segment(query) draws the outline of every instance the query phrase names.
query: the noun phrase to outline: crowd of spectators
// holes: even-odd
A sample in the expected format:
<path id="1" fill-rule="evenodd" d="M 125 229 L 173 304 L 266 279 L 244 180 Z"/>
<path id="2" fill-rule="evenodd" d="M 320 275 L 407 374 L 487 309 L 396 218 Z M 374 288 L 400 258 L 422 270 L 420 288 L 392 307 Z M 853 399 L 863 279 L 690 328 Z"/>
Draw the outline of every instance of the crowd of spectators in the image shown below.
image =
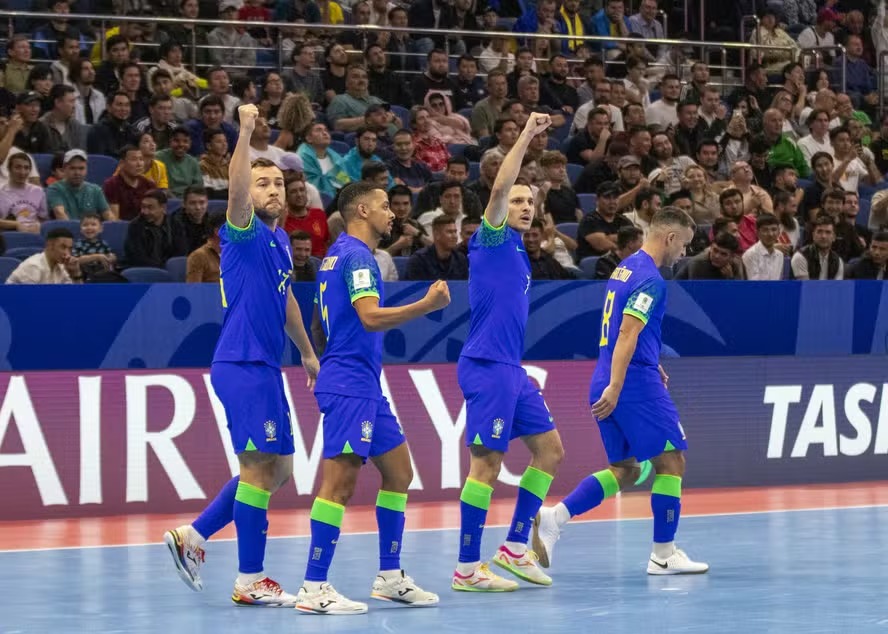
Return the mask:
<path id="1" fill-rule="evenodd" d="M 287 216 L 281 221 L 291 240 L 294 281 L 313 281 L 317 264 L 344 228 L 336 195 L 349 181 L 368 180 L 387 190 L 395 218 L 393 232 L 375 251 L 385 280 L 467 279 L 467 241 L 478 227 L 499 167 L 533 110 L 552 115 L 553 128 L 533 140 L 519 175 L 534 191 L 538 215 L 524 239 L 534 279 L 606 279 L 623 258 L 638 249 L 658 208 L 667 204 L 684 208 L 699 225 L 685 259 L 665 275 L 683 279 L 884 279 L 888 257 L 888 116 L 879 111 L 877 60 L 888 47 L 886 3 L 787 0 L 779 11 L 762 5 L 748 42 L 762 47 L 745 55 L 746 67 L 712 68 L 700 48 L 657 42 L 666 36 L 657 0 L 634 1 L 631 16 L 623 0 L 502 0 L 483 5 L 470 0 L 415 0 L 406 6 L 385 0 L 189 1 L 148 3 L 142 0 L 91 1 L 91 11 L 118 15 L 104 34 L 67 0 L 49 0 L 44 9 L 56 16 L 46 23 L 12 20 L 0 88 L 0 236 L 42 235 L 41 246 L 10 248 L 6 255 L 22 259 L 6 283 L 124 281 L 132 268 L 162 269 L 183 258 L 187 282 L 219 280 L 219 235 L 228 189 L 227 164 L 238 135 L 237 105 L 256 102 L 262 114 L 251 140 L 251 156 L 272 160 L 286 175 Z M 738 41 L 739 7 L 715 10 L 707 27 L 712 35 Z M 432 30 L 426 33 L 328 28 L 349 23 Z M 204 17 L 250 21 L 250 26 L 201 26 Z M 103 239 L 103 228 L 127 222 L 121 241 Z M 177 16 L 171 25 L 131 18 L 147 15 Z M 562 39 L 528 39 L 527 33 L 562 34 Z M 595 41 L 576 39 L 588 34 L 610 39 Z M 462 37 L 433 30 L 465 30 Z M 670 39 L 689 39 L 671 29 Z"/>

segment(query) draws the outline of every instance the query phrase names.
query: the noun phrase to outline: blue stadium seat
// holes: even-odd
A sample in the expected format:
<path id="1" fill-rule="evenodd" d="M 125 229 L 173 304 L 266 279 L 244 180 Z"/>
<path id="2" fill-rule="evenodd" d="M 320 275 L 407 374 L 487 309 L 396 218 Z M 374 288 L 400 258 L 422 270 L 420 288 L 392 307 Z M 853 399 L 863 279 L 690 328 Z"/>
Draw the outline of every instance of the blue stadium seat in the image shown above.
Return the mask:
<path id="1" fill-rule="evenodd" d="M 227 210 L 228 204 L 227 200 L 209 200 L 208 203 L 208 213 L 211 215 L 220 214 L 224 214 Z"/>
<path id="2" fill-rule="evenodd" d="M 325 211 L 333 201 L 333 197 L 323 192 L 320 192 L 321 200 Z"/>
<path id="3" fill-rule="evenodd" d="M 112 176 L 117 168 L 119 163 L 118 159 L 112 157 L 101 155 L 90 155 L 87 168 L 87 181 L 97 184 L 101 187 L 106 180 Z"/>
<path id="4" fill-rule="evenodd" d="M 124 257 L 124 247 L 129 225 L 129 221 L 104 221 L 103 228 L 102 238 L 109 246 L 120 262 Z"/>
<path id="5" fill-rule="evenodd" d="M 547 144 L 547 150 L 560 150 L 562 142 L 561 140 L 553 136 L 549 136 Z"/>
<path id="6" fill-rule="evenodd" d="M 69 230 L 74 237 L 75 242 L 80 236 L 80 221 L 76 220 L 50 220 L 43 223 L 41 227 L 41 235 L 44 240 L 47 234 L 52 230 L 58 228 L 64 228 Z"/>
<path id="7" fill-rule="evenodd" d="M 18 266 L 20 264 L 20 260 L 12 257 L 0 257 L 0 284 L 5 283 L 9 276 Z"/>
<path id="8" fill-rule="evenodd" d="M 356 132 L 349 132 L 344 135 L 344 141 L 350 148 L 355 146 L 356 142 Z"/>
<path id="9" fill-rule="evenodd" d="M 401 106 L 395 105 L 391 105 L 390 108 L 391 112 L 400 118 L 403 128 L 409 130 L 411 129 L 410 120 L 410 114 L 409 110 Z"/>
<path id="10" fill-rule="evenodd" d="M 467 144 L 449 144 L 447 147 L 451 157 L 462 157 L 467 146 Z"/>
<path id="11" fill-rule="evenodd" d="M 576 182 L 579 178 L 583 171 L 584 167 L 583 165 L 569 163 L 566 165 L 568 180 L 572 183 Z"/>
<path id="12" fill-rule="evenodd" d="M 578 222 L 564 222 L 556 225 L 556 229 L 560 232 L 576 240 L 578 226 Z"/>
<path id="13" fill-rule="evenodd" d="M 596 194 L 578 194 L 578 199 L 579 199 L 581 208 L 584 213 L 589 213 L 595 210 L 597 205 L 597 198 Z"/>
<path id="14" fill-rule="evenodd" d="M 812 180 L 811 180 L 799 178 L 797 180 L 797 187 L 801 189 L 805 189 L 814 183 L 813 182 Z"/>
<path id="15" fill-rule="evenodd" d="M 580 261 L 579 266 L 584 276 L 588 279 L 594 279 L 597 262 L 599 258 L 598 256 L 589 256 L 584 258 Z"/>
<path id="16" fill-rule="evenodd" d="M 794 279 L 792 275 L 791 266 L 791 258 L 787 256 L 788 257 L 784 257 L 784 263 L 783 270 L 782 279 L 787 280 Z"/>
<path id="17" fill-rule="evenodd" d="M 558 128 L 550 128 L 550 136 L 554 136 L 556 138 L 560 141 L 565 140 L 568 136 L 571 127 L 573 122 L 573 115 L 564 115 L 565 119 L 565 124 Z"/>
<path id="18" fill-rule="evenodd" d="M 129 282 L 136 283 L 164 283 L 173 281 L 171 274 L 166 270 L 158 268 L 148 267 L 134 267 L 123 270 L 122 274 Z"/>
<path id="19" fill-rule="evenodd" d="M 330 149 L 339 154 L 343 156 L 349 152 L 351 148 L 346 142 L 333 140 L 330 144 Z"/>
<path id="20" fill-rule="evenodd" d="M 33 157 L 35 161 L 38 172 L 39 172 L 41 183 L 45 183 L 46 179 L 51 175 L 51 167 L 53 159 L 53 154 L 34 154 Z"/>
<path id="21" fill-rule="evenodd" d="M 187 257 L 183 256 L 170 258 L 166 263 L 166 270 L 172 278 L 172 281 L 177 282 L 185 282 L 186 278 L 187 262 Z"/>
<path id="22" fill-rule="evenodd" d="M 392 259 L 397 271 L 400 280 L 406 279 L 405 278 L 409 256 L 396 256 L 392 258 Z"/>
<path id="23" fill-rule="evenodd" d="M 43 247 L 28 246 L 26 247 L 19 247 L 7 249 L 5 256 L 9 258 L 14 258 L 20 260 L 24 260 L 34 255 L 43 251 Z"/>
<path id="24" fill-rule="evenodd" d="M 871 198 L 865 198 L 861 197 L 859 201 L 859 212 L 855 223 L 862 226 L 867 227 L 871 211 Z"/>
<path id="25" fill-rule="evenodd" d="M 470 162 L 469 167 L 469 175 L 468 180 L 471 181 L 477 180 L 480 176 L 480 162 Z"/>
<path id="26" fill-rule="evenodd" d="M 458 114 L 470 120 L 472 115 L 473 108 L 469 107 L 465 108 L 463 108 L 458 111 Z"/>
<path id="27" fill-rule="evenodd" d="M 44 239 L 42 235 L 13 231 L 8 231 L 3 233 L 3 237 L 5 241 L 7 249 L 30 247 L 36 247 L 42 250 L 44 243 Z"/>

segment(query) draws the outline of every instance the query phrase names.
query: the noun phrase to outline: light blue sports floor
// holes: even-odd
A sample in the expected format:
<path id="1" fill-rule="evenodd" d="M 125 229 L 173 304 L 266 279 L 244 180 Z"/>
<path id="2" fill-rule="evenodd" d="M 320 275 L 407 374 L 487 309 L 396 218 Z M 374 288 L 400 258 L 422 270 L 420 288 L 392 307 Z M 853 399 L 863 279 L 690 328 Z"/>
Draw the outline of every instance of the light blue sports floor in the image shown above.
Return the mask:
<path id="1" fill-rule="evenodd" d="M 601 521 L 570 524 L 555 551 L 552 588 L 523 585 L 518 592 L 494 595 L 452 592 L 448 584 L 455 558 L 454 530 L 412 531 L 405 540 L 403 563 L 419 584 L 442 595 L 440 608 L 412 609 L 370 600 L 370 614 L 361 616 L 326 617 L 300 614 L 294 610 L 234 607 L 229 600 L 236 557 L 233 541 L 210 543 L 203 572 L 205 591 L 194 594 L 179 580 L 164 545 L 11 552 L 0 552 L 0 573 L 4 582 L 0 600 L 0 630 L 3 634 L 76 632 L 90 634 L 121 632 L 183 633 L 358 632 L 422 633 L 443 632 L 504 632 L 699 633 L 861 634 L 888 630 L 888 507 L 687 517 L 681 520 L 679 544 L 693 557 L 711 563 L 709 575 L 680 577 L 648 577 L 645 573 L 651 529 L 650 520 Z M 361 534 L 341 537 L 330 581 L 349 598 L 366 600 L 377 566 L 376 536 Z M 307 538 L 270 539 L 265 570 L 295 594 L 305 569 Z M 492 552 L 507 529 L 490 528 L 485 536 L 485 550 Z"/>

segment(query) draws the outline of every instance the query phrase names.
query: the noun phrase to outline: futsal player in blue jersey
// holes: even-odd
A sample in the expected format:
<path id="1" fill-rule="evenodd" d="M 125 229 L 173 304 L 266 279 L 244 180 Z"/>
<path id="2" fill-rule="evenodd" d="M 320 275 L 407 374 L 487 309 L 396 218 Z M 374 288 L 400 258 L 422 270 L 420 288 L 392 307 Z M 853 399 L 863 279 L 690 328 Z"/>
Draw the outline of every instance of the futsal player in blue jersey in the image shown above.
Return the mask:
<path id="1" fill-rule="evenodd" d="M 215 392 L 224 407 L 232 443 L 240 464 L 240 475 L 230 480 L 194 523 L 167 532 L 164 537 L 182 579 L 195 591 L 203 588 L 199 572 L 204 559 L 203 542 L 233 520 L 237 530 L 239 570 L 231 600 L 240 605 L 267 606 L 295 606 L 296 596 L 283 591 L 280 585 L 264 573 L 264 558 L 268 527 L 267 512 L 271 495 L 292 476 L 294 447 L 292 424 L 281 373 L 281 362 L 287 335 L 298 346 L 311 389 L 319 372 L 318 361 L 305 330 L 298 305 L 290 288 L 291 256 L 288 237 L 278 223 L 285 210 L 284 175 L 272 162 L 260 159 L 250 165 L 249 143 L 259 113 L 255 105 L 239 106 L 240 132 L 229 166 L 229 195 L 226 225 L 221 228 L 221 297 L 225 316 L 211 367 L 211 380 Z"/>
<path id="2" fill-rule="evenodd" d="M 687 443 L 676 408 L 667 391 L 667 377 L 659 363 L 662 321 L 666 310 L 666 285 L 657 267 L 673 265 L 694 235 L 694 223 L 686 213 L 676 207 L 666 207 L 653 216 L 647 238 L 639 251 L 623 260 L 608 280 L 599 334 L 599 358 L 592 377 L 589 396 L 592 413 L 596 419 L 610 466 L 586 478 L 559 505 L 541 510 L 534 527 L 533 544 L 543 566 L 551 565 L 553 549 L 563 527 L 571 517 L 585 513 L 639 478 L 641 461 L 650 460 L 656 473 L 652 488 L 653 546 L 647 568 L 650 575 L 693 574 L 706 573 L 708 564 L 693 561 L 674 543 L 681 507 L 681 489 Z"/>
<path id="3" fill-rule="evenodd" d="M 317 308 L 327 341 L 315 392 L 323 420 L 323 451 L 322 482 L 311 509 L 311 541 L 304 583 L 295 608 L 306 613 L 333 615 L 361 614 L 367 612 L 367 605 L 341 596 L 328 581 L 328 574 L 338 539 L 346 505 L 351 497 L 362 466 L 369 457 L 381 474 L 381 485 L 375 508 L 379 532 L 379 571 L 372 585 L 371 598 L 413 606 L 436 606 L 439 596 L 421 589 L 402 569 L 400 561 L 408 489 L 413 477 L 410 456 L 401 427 L 381 389 L 383 331 L 446 306 L 451 298 L 445 281 L 434 282 L 423 299 L 406 306 L 385 307 L 383 282 L 373 253 L 381 239 L 389 235 L 394 217 L 385 191 L 369 182 L 352 183 L 341 190 L 338 205 L 345 223 L 345 231 L 329 249 L 317 274 Z"/>
<path id="4" fill-rule="evenodd" d="M 493 563 L 519 578 L 538 585 L 551 585 L 551 580 L 538 566 L 534 554 L 526 549 L 533 520 L 541 506 L 563 455 L 561 441 L 540 390 L 531 382 L 521 364 L 529 305 L 528 291 L 531 283 L 531 267 L 521 238 L 534 219 L 534 196 L 528 183 L 516 184 L 521 164 L 531 140 L 550 126 L 549 115 L 532 114 L 518 139 L 504 159 L 494 183 L 481 225 L 469 241 L 469 275 L 470 331 L 457 365 L 458 380 L 467 403 L 465 437 L 471 453 L 469 473 L 461 494 L 461 522 L 458 563 L 451 579 L 454 591 L 499 592 L 516 590 L 518 583 L 494 574 L 486 563 L 481 562 L 481 540 L 492 493 L 511 439 L 521 437 L 532 453 L 532 462 L 521 477 L 515 510 L 508 536 L 493 558 Z"/>

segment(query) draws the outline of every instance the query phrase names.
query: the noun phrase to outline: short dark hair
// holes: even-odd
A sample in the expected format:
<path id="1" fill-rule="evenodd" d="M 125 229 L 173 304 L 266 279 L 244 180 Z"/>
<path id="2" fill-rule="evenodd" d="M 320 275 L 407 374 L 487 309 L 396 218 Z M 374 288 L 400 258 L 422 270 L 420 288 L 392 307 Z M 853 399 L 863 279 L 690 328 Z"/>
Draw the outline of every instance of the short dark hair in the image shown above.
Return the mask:
<path id="1" fill-rule="evenodd" d="M 774 194 L 773 199 L 773 205 L 775 208 L 779 206 L 785 205 L 794 199 L 794 195 L 789 192 L 785 191 L 779 191 Z"/>
<path id="2" fill-rule="evenodd" d="M 692 231 L 696 229 L 696 225 L 691 216 L 679 208 L 671 206 L 667 206 L 655 213 L 650 223 L 652 228 L 659 227 L 674 226 L 678 226 L 691 229 Z"/>
<path id="3" fill-rule="evenodd" d="M 636 210 L 640 208 L 643 203 L 651 201 L 654 198 L 659 196 L 659 193 L 655 190 L 651 188 L 644 188 L 638 191 L 634 199 L 634 206 Z"/>
<path id="4" fill-rule="evenodd" d="M 850 138 L 851 133 L 849 128 L 844 124 L 840 126 L 829 131 L 829 136 L 832 143 L 839 134 L 846 133 Z"/>
<path id="5" fill-rule="evenodd" d="M 54 84 L 50 90 L 49 97 L 53 105 L 58 100 L 64 98 L 68 94 L 77 92 L 73 87 L 65 84 Z"/>
<path id="6" fill-rule="evenodd" d="M 83 221 L 88 220 L 97 220 L 101 225 L 102 221 L 102 217 L 97 213 L 93 212 L 90 212 L 83 215 L 80 219 L 80 223 L 82 226 Z"/>
<path id="7" fill-rule="evenodd" d="M 462 226 L 469 225 L 481 225 L 482 221 L 481 217 L 476 215 L 470 215 L 472 216 L 467 216 L 463 218 L 462 222 Z"/>
<path id="8" fill-rule="evenodd" d="M 679 200 L 688 199 L 694 199 L 690 191 L 686 189 L 680 189 L 670 194 L 665 203 L 670 206 L 674 205 L 675 201 Z"/>
<path id="9" fill-rule="evenodd" d="M 756 222 L 756 229 L 760 230 L 765 227 L 772 226 L 780 226 L 779 220 L 773 214 L 767 213 L 762 213 L 757 217 Z"/>
<path id="10" fill-rule="evenodd" d="M 691 99 L 686 99 L 680 102 L 679 102 L 676 108 L 676 112 L 680 114 L 684 108 L 691 106 L 698 107 L 699 103 L 695 100 Z"/>
<path id="11" fill-rule="evenodd" d="M 202 135 L 205 146 L 210 144 L 213 138 L 217 135 L 221 135 L 225 137 L 227 143 L 227 136 L 224 130 L 220 128 L 216 129 L 205 129 Z"/>
<path id="12" fill-rule="evenodd" d="M 154 93 L 149 100 L 148 106 L 151 108 L 155 107 L 158 103 L 163 102 L 172 102 L 172 96 L 166 95 L 159 93 Z"/>
<path id="13" fill-rule="evenodd" d="M 643 236 L 643 232 L 641 228 L 634 226 L 625 226 L 619 229 L 617 236 L 617 245 L 618 249 L 625 249 L 630 244 Z"/>
<path id="14" fill-rule="evenodd" d="M 388 169 L 386 165 L 379 161 L 366 161 L 361 168 L 361 180 L 367 180 L 375 177 L 383 173 L 388 173 Z"/>
<path id="15" fill-rule="evenodd" d="M 462 193 L 462 185 L 456 181 L 452 180 L 447 180 L 449 181 L 445 181 L 441 184 L 440 193 L 442 194 L 447 191 L 454 188 L 459 189 Z"/>
<path id="16" fill-rule="evenodd" d="M 543 230 L 544 226 L 542 222 L 539 218 L 535 217 L 532 220 L 530 227 L 533 228 Z"/>
<path id="17" fill-rule="evenodd" d="M 393 136 L 393 139 L 399 136 L 407 135 L 411 137 L 412 140 L 412 134 L 409 130 L 402 128 L 403 129 L 399 129 Z"/>
<path id="18" fill-rule="evenodd" d="M 73 241 L 74 237 L 72 233 L 69 229 L 62 227 L 59 227 L 49 230 L 46 236 L 46 242 L 57 239 L 62 238 L 67 238 Z"/>
<path id="19" fill-rule="evenodd" d="M 845 192 L 843 189 L 835 188 L 825 190 L 821 196 L 821 202 L 822 204 L 831 199 L 839 201 L 844 203 L 845 196 Z"/>
<path id="20" fill-rule="evenodd" d="M 736 220 L 731 218 L 720 216 L 713 221 L 712 230 L 713 235 L 716 235 L 726 230 L 727 226 L 732 223 L 737 224 Z"/>
<path id="21" fill-rule="evenodd" d="M 165 206 L 168 201 L 168 197 L 165 191 L 161 189 L 153 189 L 148 191 L 143 195 L 142 200 L 149 198 L 153 199 L 158 202 L 161 206 Z"/>
<path id="22" fill-rule="evenodd" d="M 111 49 L 120 44 L 120 43 L 129 44 L 128 40 L 124 35 L 116 34 L 109 37 L 105 42 L 105 50 L 110 53 Z"/>
<path id="23" fill-rule="evenodd" d="M 828 159 L 832 163 L 834 163 L 834 159 L 832 155 L 827 152 L 820 151 L 813 154 L 811 158 L 811 163 L 812 169 L 819 160 L 824 158 Z"/>
<path id="24" fill-rule="evenodd" d="M 355 215 L 357 205 L 361 203 L 365 197 L 378 189 L 377 186 L 366 181 L 358 181 L 346 185 L 340 192 L 338 200 L 338 209 L 347 224 Z"/>
<path id="25" fill-rule="evenodd" d="M 23 160 L 27 162 L 30 168 L 33 164 L 31 157 L 27 153 L 23 152 L 16 152 L 16 153 L 9 155 L 7 163 L 10 167 L 13 160 Z"/>
<path id="26" fill-rule="evenodd" d="M 183 201 L 187 200 L 188 197 L 192 195 L 203 196 L 209 196 L 206 188 L 200 185 L 192 185 L 187 187 L 184 191 L 182 198 Z"/>
<path id="27" fill-rule="evenodd" d="M 717 234 L 712 244 L 729 251 L 733 253 L 733 252 L 737 251 L 740 245 L 737 237 L 730 233 L 724 231 Z"/>
<path id="28" fill-rule="evenodd" d="M 470 168 L 470 164 L 468 160 L 463 156 L 453 156 L 447 160 L 446 164 L 448 168 L 452 165 L 460 165 L 464 166 L 468 171 Z"/>
<path id="29" fill-rule="evenodd" d="M 217 213 L 209 214 L 208 222 L 211 233 L 215 233 L 219 229 L 225 224 L 227 219 L 226 213 Z"/>
<path id="30" fill-rule="evenodd" d="M 413 195 L 411 191 L 407 186 L 403 185 L 395 185 L 388 190 L 388 197 L 390 202 L 395 196 L 406 196 L 410 198 L 412 203 Z"/>
<path id="31" fill-rule="evenodd" d="M 888 242 L 888 231 L 881 230 L 874 233 L 872 237 L 872 241 Z"/>
<path id="32" fill-rule="evenodd" d="M 291 243 L 296 240 L 311 240 L 312 236 L 308 232 L 301 230 L 296 230 L 289 234 L 289 240 Z"/>
<path id="33" fill-rule="evenodd" d="M 224 113 L 225 109 L 225 105 L 222 99 L 216 95 L 208 95 L 201 100 L 199 104 L 199 112 L 203 113 L 206 108 L 212 106 L 219 107 Z"/>
<path id="34" fill-rule="evenodd" d="M 812 224 L 812 231 L 821 226 L 831 226 L 834 230 L 836 224 L 834 220 L 830 215 L 826 214 L 819 214 L 816 218 Z"/>
<path id="35" fill-rule="evenodd" d="M 131 144 L 127 144 L 122 147 L 119 151 L 119 155 L 121 159 L 125 159 L 128 154 L 133 151 L 141 153 L 141 150 L 135 145 Z"/>
<path id="36" fill-rule="evenodd" d="M 171 131 L 170 138 L 180 135 L 183 135 L 191 139 L 191 134 L 188 128 L 181 126 L 177 126 Z"/>
<path id="37" fill-rule="evenodd" d="M 454 224 L 457 222 L 451 217 L 447 215 L 443 214 L 434 218 L 432 222 L 432 228 L 433 230 L 439 227 Z"/>
<path id="38" fill-rule="evenodd" d="M 735 188 L 731 187 L 722 191 L 719 197 L 719 201 L 720 207 L 723 207 L 725 200 L 738 196 L 743 200 L 743 195 L 741 191 Z"/>

